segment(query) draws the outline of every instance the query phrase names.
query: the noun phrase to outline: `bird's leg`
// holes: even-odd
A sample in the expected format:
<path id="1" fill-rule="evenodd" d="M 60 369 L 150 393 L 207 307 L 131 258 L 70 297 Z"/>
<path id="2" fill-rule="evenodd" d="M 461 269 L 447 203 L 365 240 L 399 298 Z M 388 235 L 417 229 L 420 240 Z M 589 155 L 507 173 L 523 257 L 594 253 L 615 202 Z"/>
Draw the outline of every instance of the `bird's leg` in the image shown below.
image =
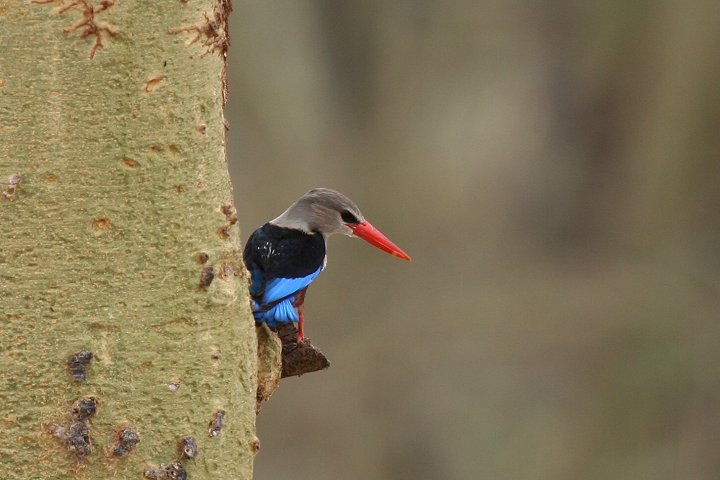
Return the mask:
<path id="1" fill-rule="evenodd" d="M 300 309 L 299 314 L 298 329 L 298 333 L 296 341 L 297 345 L 298 344 L 302 343 L 304 340 L 304 330 L 303 326 L 304 320 L 304 315 L 302 311 L 302 309 Z"/>
<path id="2" fill-rule="evenodd" d="M 307 287 L 297 293 L 293 304 L 298 314 L 298 333 L 296 343 L 299 344 L 303 342 L 305 338 L 303 324 L 304 326 L 304 304 L 305 296 L 307 289 Z"/>

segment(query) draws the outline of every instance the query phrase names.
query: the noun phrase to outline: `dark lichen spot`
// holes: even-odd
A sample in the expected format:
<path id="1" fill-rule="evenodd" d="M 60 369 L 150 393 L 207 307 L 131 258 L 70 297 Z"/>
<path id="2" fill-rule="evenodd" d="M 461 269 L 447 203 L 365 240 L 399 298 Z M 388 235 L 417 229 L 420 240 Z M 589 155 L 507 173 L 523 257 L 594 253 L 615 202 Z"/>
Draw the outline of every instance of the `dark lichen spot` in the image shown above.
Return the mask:
<path id="1" fill-rule="evenodd" d="M 79 457 L 87 457 L 92 451 L 92 445 L 89 434 L 89 427 L 84 421 L 78 421 L 70 424 L 70 425 L 66 432 L 65 443 L 68 449 Z"/>
<path id="2" fill-rule="evenodd" d="M 220 434 L 225 422 L 225 411 L 221 409 L 215 412 L 209 424 L 209 435 L 214 438 Z"/>
<path id="3" fill-rule="evenodd" d="M 203 290 L 207 290 L 213 280 L 215 276 L 213 266 L 209 266 L 202 269 L 199 286 Z"/>
<path id="4" fill-rule="evenodd" d="M 70 412 L 74 419 L 78 421 L 85 421 L 90 419 L 95 416 L 96 412 L 97 412 L 98 402 L 97 398 L 93 396 L 89 396 L 78 399 L 71 408 Z"/>
<path id="5" fill-rule="evenodd" d="M 176 460 L 174 460 L 167 465 L 165 467 L 166 478 L 169 480 L 186 480 L 187 476 L 186 471 L 181 463 Z"/>
<path id="6" fill-rule="evenodd" d="M 98 401 L 96 397 L 88 396 L 79 399 L 72 405 L 69 411 L 69 415 L 71 419 L 67 427 L 56 425 L 50 426 L 50 433 L 63 441 L 65 447 L 79 458 L 87 457 L 92 451 L 92 443 L 90 437 L 90 433 L 88 422 L 97 412 Z"/>
<path id="7" fill-rule="evenodd" d="M 195 439 L 191 436 L 183 436 L 178 439 L 177 448 L 179 453 L 181 457 L 188 459 L 194 459 L 198 454 L 198 448 Z"/>
<path id="8" fill-rule="evenodd" d="M 93 353 L 88 349 L 83 349 L 78 352 L 74 353 L 68 363 L 68 367 L 72 377 L 76 382 L 84 382 L 87 378 L 87 368 L 93 357 Z"/>
<path id="9" fill-rule="evenodd" d="M 117 443 L 112 453 L 114 457 L 122 458 L 127 456 L 140 441 L 140 438 L 136 431 L 129 425 L 124 425 L 119 428 L 117 434 Z"/>
<path id="10" fill-rule="evenodd" d="M 260 441 L 257 437 L 251 442 L 250 447 L 251 447 L 251 451 L 255 456 L 260 450 Z"/>
<path id="11" fill-rule="evenodd" d="M 181 463 L 177 460 L 173 460 L 168 464 L 161 465 L 159 469 L 149 467 L 145 469 L 144 474 L 145 478 L 156 480 L 187 480 L 187 474 Z"/>
<path id="12" fill-rule="evenodd" d="M 198 263 L 203 264 L 207 263 L 208 259 L 209 261 L 209 256 L 207 253 L 203 252 L 199 252 L 196 256 L 196 259 Z"/>
<path id="13" fill-rule="evenodd" d="M 89 433 L 89 428 L 85 421 L 74 421 L 66 428 L 59 425 L 54 425 L 50 426 L 50 433 L 61 440 L 66 448 L 73 453 L 79 458 L 87 457 L 92 451 L 92 445 Z"/>
<path id="14" fill-rule="evenodd" d="M 196 131 L 202 135 L 205 135 L 207 132 L 207 125 L 205 124 L 200 124 L 196 126 Z"/>

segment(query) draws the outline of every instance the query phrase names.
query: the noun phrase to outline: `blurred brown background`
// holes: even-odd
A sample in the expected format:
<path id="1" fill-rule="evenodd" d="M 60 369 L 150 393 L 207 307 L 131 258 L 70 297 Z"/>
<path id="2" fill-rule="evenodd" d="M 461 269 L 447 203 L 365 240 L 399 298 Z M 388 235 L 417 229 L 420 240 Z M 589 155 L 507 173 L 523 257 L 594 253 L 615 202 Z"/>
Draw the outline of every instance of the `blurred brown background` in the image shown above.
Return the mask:
<path id="1" fill-rule="evenodd" d="M 257 420 L 262 449 L 256 460 L 257 480 L 464 479 L 720 479 L 720 11 L 715 0 L 684 2 L 466 1 L 236 0 L 230 56 L 229 157 L 244 238 L 313 186 L 332 186 L 356 200 L 367 218 L 415 258 L 404 263 L 356 239 L 331 238 L 328 268 L 310 289 L 306 310 L 308 335 L 334 362 L 330 370 L 285 381 Z"/>

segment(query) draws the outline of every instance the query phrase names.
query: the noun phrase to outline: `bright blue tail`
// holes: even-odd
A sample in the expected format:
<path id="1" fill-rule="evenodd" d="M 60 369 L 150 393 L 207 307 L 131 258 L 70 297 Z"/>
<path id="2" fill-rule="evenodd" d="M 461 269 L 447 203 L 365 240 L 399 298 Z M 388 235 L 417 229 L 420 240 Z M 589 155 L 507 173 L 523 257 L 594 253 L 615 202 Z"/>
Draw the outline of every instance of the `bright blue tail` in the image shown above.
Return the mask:
<path id="1" fill-rule="evenodd" d="M 299 317 L 293 305 L 294 297 L 290 297 L 279 302 L 271 308 L 266 311 L 258 311 L 258 306 L 254 301 L 254 316 L 257 323 L 266 323 L 271 327 L 275 327 L 281 324 L 299 321 Z"/>

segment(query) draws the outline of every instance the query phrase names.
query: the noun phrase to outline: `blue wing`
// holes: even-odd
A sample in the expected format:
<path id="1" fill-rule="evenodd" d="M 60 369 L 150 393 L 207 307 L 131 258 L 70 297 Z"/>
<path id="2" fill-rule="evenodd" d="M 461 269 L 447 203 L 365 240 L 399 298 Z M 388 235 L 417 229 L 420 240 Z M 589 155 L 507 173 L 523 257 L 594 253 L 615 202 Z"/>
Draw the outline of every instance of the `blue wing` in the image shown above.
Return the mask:
<path id="1" fill-rule="evenodd" d="M 262 304 L 267 305 L 276 302 L 294 294 L 310 285 L 315 278 L 319 275 L 322 270 L 322 266 L 314 272 L 304 277 L 296 278 L 275 278 L 269 281 L 265 285 L 265 290 L 262 299 Z"/>

